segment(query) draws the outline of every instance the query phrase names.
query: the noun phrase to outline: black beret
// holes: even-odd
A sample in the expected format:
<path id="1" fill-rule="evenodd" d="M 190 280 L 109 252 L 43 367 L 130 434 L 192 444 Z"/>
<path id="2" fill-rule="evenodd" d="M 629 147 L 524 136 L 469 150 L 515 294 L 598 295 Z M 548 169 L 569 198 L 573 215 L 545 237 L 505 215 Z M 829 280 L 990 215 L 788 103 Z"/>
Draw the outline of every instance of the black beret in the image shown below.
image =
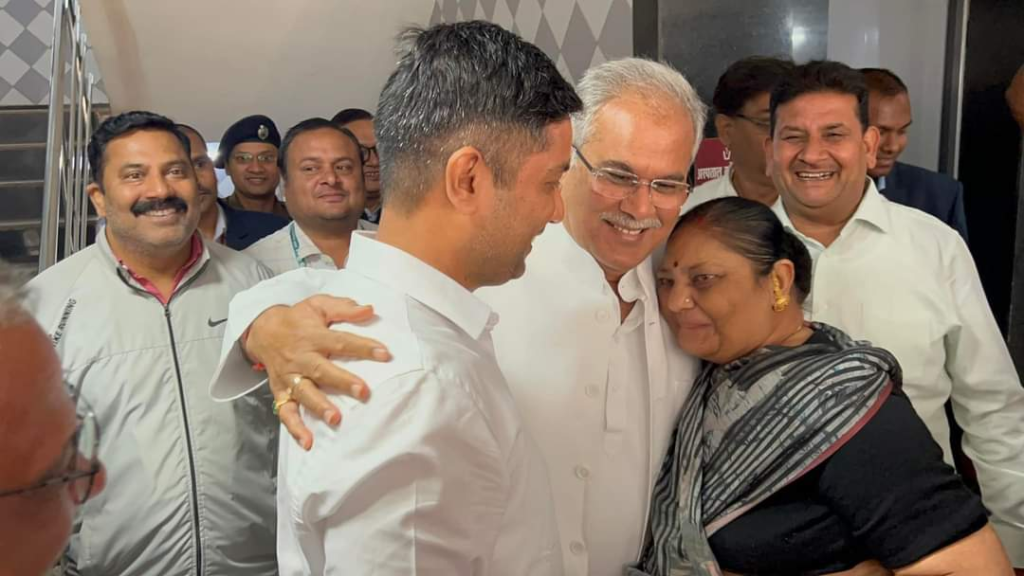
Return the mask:
<path id="1" fill-rule="evenodd" d="M 281 144 L 281 137 L 275 124 L 269 117 L 262 115 L 252 115 L 237 121 L 228 128 L 220 140 L 217 158 L 215 164 L 216 168 L 224 168 L 226 160 L 236 145 L 247 142 L 264 142 L 279 148 Z"/>

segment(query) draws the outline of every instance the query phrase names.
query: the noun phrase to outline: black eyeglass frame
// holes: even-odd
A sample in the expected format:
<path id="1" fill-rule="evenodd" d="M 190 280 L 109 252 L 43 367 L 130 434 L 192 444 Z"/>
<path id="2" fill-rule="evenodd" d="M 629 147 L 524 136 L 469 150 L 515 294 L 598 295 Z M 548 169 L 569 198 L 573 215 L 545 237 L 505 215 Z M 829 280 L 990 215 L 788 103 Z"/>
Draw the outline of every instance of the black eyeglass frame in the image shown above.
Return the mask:
<path id="1" fill-rule="evenodd" d="M 94 486 L 95 479 L 101 468 L 100 462 L 97 456 L 100 440 L 100 429 L 94 413 L 88 403 L 78 397 L 78 391 L 66 386 L 76 407 L 76 428 L 61 454 L 70 449 L 72 453 L 69 459 L 68 468 L 61 474 L 43 479 L 36 483 L 29 486 L 0 492 L 0 498 L 24 494 L 71 483 L 88 478 L 88 484 L 80 496 L 77 490 L 71 490 L 77 505 L 85 504 L 91 494 Z M 83 430 L 87 424 L 93 426 L 95 431 L 95 438 L 91 447 L 92 456 L 86 459 L 89 463 L 89 468 L 85 470 L 76 470 L 79 459 L 82 454 L 79 448 L 79 440 Z"/>

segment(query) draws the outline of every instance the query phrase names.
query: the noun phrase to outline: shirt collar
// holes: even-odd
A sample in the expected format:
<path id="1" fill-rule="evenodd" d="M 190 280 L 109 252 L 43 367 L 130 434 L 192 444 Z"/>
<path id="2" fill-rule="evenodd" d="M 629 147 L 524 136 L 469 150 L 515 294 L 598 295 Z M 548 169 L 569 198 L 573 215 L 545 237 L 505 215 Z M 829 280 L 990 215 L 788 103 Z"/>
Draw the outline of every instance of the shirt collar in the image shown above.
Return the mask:
<path id="1" fill-rule="evenodd" d="M 876 186 L 879 191 L 885 190 L 887 186 L 887 176 L 882 176 L 877 179 Z"/>
<path id="2" fill-rule="evenodd" d="M 294 234 L 294 238 L 299 242 L 297 247 L 293 246 L 297 260 L 302 261 L 315 256 L 326 257 L 306 234 L 298 224 L 293 220 L 290 227 Z"/>
<path id="3" fill-rule="evenodd" d="M 392 246 L 377 241 L 375 232 L 359 231 L 353 233 L 346 269 L 367 277 L 407 295 L 447 318 L 474 339 L 479 339 L 486 329 L 493 328 L 497 321 L 497 315 L 493 313 L 490 307 L 468 290 L 443 273 L 408 253 Z"/>
<path id="4" fill-rule="evenodd" d="M 174 283 L 171 294 L 165 298 L 147 278 L 137 274 L 126 265 L 113 251 L 107 239 L 105 231 L 97 237 L 96 243 L 102 253 L 109 261 L 115 265 L 118 273 L 133 281 L 140 287 L 158 299 L 161 303 L 166 305 L 184 281 L 198 272 L 210 257 L 209 253 L 198 231 L 193 233 L 190 243 L 190 255 L 187 261 L 175 274 Z"/>
<path id="5" fill-rule="evenodd" d="M 891 226 L 891 222 L 888 207 L 872 179 L 868 177 L 865 181 L 867 185 L 862 199 L 855 212 L 846 226 L 849 226 L 850 222 L 860 221 L 865 222 L 883 232 L 888 232 Z M 772 207 L 774 211 L 784 226 L 792 230 L 796 230 L 791 221 L 785 208 L 781 194 Z"/>
<path id="6" fill-rule="evenodd" d="M 220 203 L 215 201 L 215 204 L 218 214 L 213 237 L 214 241 L 220 243 L 224 243 L 227 229 L 226 214 Z"/>

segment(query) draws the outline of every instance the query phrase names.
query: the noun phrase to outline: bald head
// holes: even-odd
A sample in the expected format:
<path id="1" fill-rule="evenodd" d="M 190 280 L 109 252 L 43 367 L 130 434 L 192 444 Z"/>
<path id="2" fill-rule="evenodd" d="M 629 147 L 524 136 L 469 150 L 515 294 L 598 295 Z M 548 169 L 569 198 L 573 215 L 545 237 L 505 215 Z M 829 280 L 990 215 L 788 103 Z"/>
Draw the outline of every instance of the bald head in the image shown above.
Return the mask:
<path id="1" fill-rule="evenodd" d="M 75 408 L 63 385 L 61 366 L 50 339 L 20 305 L 20 291 L 7 266 L 0 265 L 0 321 L 0 401 L 4 414 L 0 423 L 0 493 L 22 490 L 65 472 L 68 463 L 66 448 L 76 429 Z M 75 504 L 68 487 L 60 485 L 0 497 L 0 574 L 43 574 L 59 556 L 70 534 Z"/>

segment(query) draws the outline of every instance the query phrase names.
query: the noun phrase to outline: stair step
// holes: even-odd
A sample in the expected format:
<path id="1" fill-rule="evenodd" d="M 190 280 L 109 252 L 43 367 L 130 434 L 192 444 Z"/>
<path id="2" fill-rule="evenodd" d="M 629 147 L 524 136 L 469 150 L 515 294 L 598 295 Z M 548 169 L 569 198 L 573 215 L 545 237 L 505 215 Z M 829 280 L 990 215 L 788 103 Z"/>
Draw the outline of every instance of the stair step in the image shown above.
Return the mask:
<path id="1" fill-rule="evenodd" d="M 10 144 L 0 145 L 0 181 L 10 182 L 15 181 L 38 180 L 43 178 L 45 174 L 46 158 L 46 143 L 23 143 L 21 144 Z"/>
<path id="2" fill-rule="evenodd" d="M 48 117 L 48 107 L 5 107 L 0 109 L 0 144 L 41 143 L 45 143 L 47 139 Z"/>

